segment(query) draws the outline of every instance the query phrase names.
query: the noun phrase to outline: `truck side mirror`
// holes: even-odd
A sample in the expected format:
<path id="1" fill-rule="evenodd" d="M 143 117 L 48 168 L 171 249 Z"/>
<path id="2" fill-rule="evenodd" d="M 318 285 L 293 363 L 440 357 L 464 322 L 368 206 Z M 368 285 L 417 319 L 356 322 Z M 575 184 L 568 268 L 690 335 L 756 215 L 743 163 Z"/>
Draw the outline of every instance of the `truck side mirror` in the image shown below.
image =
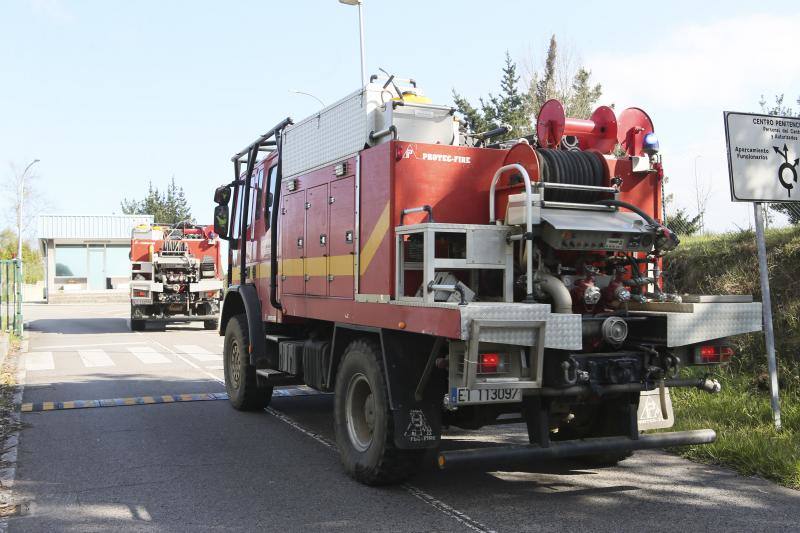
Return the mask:
<path id="1" fill-rule="evenodd" d="M 214 197 L 214 201 L 219 205 L 223 205 L 227 206 L 230 200 L 231 196 L 231 188 L 228 186 L 220 186 L 215 190 Z"/>
<path id="2" fill-rule="evenodd" d="M 214 230 L 223 240 L 229 240 L 229 210 L 227 205 L 217 205 L 214 210 Z"/>

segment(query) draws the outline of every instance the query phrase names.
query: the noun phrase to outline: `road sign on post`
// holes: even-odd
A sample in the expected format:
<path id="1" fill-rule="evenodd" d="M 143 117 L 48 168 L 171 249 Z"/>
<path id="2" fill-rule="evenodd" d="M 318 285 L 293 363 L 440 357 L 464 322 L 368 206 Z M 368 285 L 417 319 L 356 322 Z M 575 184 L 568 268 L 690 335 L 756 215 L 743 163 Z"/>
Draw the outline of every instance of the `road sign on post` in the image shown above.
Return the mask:
<path id="1" fill-rule="evenodd" d="M 800 165 L 800 118 L 731 112 L 725 112 L 724 116 L 732 201 L 744 201 L 753 202 L 762 296 L 763 317 L 770 383 L 772 409 L 776 429 L 781 430 L 781 421 L 771 304 L 762 211 L 762 202 L 800 202 L 800 191 L 798 181 L 798 173 Z"/>

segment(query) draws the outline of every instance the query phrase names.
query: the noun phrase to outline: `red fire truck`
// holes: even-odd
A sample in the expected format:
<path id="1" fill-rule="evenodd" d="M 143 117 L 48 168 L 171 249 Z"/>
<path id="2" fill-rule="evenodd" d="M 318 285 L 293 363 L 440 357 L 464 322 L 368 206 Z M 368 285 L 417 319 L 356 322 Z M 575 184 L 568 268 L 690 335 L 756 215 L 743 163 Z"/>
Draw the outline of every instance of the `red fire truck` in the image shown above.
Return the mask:
<path id="1" fill-rule="evenodd" d="M 641 109 L 598 108 L 587 121 L 566 117 L 559 101 L 547 102 L 529 131 L 510 141 L 493 141 L 510 130 L 502 125 L 489 132 L 471 132 L 451 107 L 429 103 L 411 80 L 372 78 L 371 83 L 301 122 L 285 119 L 233 157 L 234 180 L 215 190 L 215 231 L 230 242 L 228 282 L 221 313 L 226 388 L 235 409 L 265 408 L 276 385 L 299 384 L 334 393 L 334 421 L 337 443 L 346 472 L 366 484 L 396 483 L 413 473 L 428 448 L 438 448 L 443 429 L 453 426 L 468 429 L 514 421 L 526 423 L 530 445 L 440 450 L 437 462 L 442 469 L 480 461 L 498 463 L 573 456 L 603 464 L 619 461 L 638 449 L 713 442 L 714 430 L 646 433 L 673 424 L 669 387 L 695 387 L 711 392 L 720 390 L 716 379 L 679 379 L 681 366 L 722 364 L 733 355 L 727 337 L 761 329 L 761 305 L 747 296 L 676 295 L 663 292 L 661 260 L 679 241 L 662 223 L 662 162 L 650 118 Z"/>
<path id="2" fill-rule="evenodd" d="M 173 225 L 139 225 L 133 229 L 131 241 L 131 307 L 130 326 L 132 331 L 143 330 L 148 322 L 162 324 L 173 322 L 203 321 L 205 329 L 217 329 L 220 295 L 222 288 L 222 271 L 220 261 L 220 240 L 211 226 L 201 226 L 186 222 Z"/>

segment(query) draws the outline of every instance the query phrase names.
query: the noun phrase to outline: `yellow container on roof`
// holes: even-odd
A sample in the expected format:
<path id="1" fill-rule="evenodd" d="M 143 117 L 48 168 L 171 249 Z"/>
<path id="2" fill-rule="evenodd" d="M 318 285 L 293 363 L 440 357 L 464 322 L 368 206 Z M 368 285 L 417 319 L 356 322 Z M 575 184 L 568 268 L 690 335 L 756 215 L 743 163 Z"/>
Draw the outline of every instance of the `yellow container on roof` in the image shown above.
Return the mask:
<path id="1" fill-rule="evenodd" d="M 425 96 L 410 90 L 402 91 L 402 96 L 393 98 L 393 100 L 398 101 L 403 101 L 411 103 L 415 103 L 428 104 L 433 103 L 431 99 Z"/>

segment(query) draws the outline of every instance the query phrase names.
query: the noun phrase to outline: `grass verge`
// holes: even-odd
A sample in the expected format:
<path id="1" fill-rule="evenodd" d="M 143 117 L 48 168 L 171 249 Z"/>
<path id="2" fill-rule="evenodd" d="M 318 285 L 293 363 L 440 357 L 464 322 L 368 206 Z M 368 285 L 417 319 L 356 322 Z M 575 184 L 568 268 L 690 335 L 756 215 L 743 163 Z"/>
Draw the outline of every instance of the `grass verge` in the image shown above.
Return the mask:
<path id="1" fill-rule="evenodd" d="M 676 449 L 677 453 L 692 460 L 712 464 L 726 465 L 745 475 L 757 475 L 794 489 L 800 489 L 800 394 L 796 391 L 781 391 L 782 431 L 778 432 L 774 428 L 769 393 L 763 390 L 750 379 L 740 374 L 729 373 L 723 378 L 723 391 L 714 395 L 693 389 L 676 389 L 671 391 L 676 420 L 674 430 L 711 428 L 717 431 L 717 441 L 713 444 Z"/>
<path id="2" fill-rule="evenodd" d="M 9 352 L 0 370 L 0 457 L 9 450 L 10 442 L 8 437 L 22 427 L 17 412 L 19 406 L 15 404 L 14 397 L 17 387 L 16 378 L 17 362 L 20 346 L 20 339 L 12 335 L 8 337 L 9 343 Z M 0 519 L 16 514 L 19 507 L 13 503 L 9 488 L 5 486 L 0 486 Z M 0 459 L 0 468 L 6 468 L 12 466 Z"/>

